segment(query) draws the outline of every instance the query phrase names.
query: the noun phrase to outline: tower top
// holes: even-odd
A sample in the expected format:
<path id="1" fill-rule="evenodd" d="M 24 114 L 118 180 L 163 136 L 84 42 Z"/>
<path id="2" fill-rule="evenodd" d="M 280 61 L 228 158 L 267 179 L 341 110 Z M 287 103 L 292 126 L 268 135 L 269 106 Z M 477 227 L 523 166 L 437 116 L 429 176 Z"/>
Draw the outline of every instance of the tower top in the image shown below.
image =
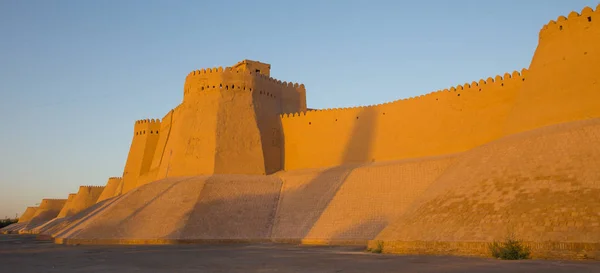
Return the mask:
<path id="1" fill-rule="evenodd" d="M 271 65 L 269 64 L 251 60 L 246 59 L 239 62 L 233 66 L 232 67 L 232 68 L 244 71 L 249 71 L 263 74 L 267 76 L 270 76 L 270 71 Z"/>

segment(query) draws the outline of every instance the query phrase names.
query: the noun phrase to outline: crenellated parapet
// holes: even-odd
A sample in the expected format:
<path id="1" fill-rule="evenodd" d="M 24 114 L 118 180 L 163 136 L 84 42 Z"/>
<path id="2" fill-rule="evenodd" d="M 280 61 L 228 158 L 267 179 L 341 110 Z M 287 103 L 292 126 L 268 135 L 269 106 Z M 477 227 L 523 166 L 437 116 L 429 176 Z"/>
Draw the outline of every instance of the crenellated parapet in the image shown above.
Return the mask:
<path id="1" fill-rule="evenodd" d="M 158 135 L 160 130 L 160 123 L 161 123 L 159 119 L 145 119 L 141 120 L 137 120 L 135 123 L 134 128 L 134 135 L 137 136 L 154 135 Z"/>
<path id="2" fill-rule="evenodd" d="M 524 68 L 520 71 L 514 71 L 511 73 L 506 73 L 485 79 L 462 84 L 441 90 L 439 90 L 422 95 L 405 98 L 379 104 L 361 106 L 336 108 L 314 109 L 298 112 L 280 114 L 281 119 L 300 118 L 308 118 L 317 117 L 330 114 L 338 114 L 360 112 L 367 108 L 392 107 L 401 103 L 417 103 L 424 100 L 430 100 L 443 101 L 445 98 L 456 97 L 468 98 L 468 96 L 488 91 L 501 91 L 502 88 L 512 86 L 516 84 L 520 84 L 526 80 L 528 70 Z"/>
<path id="3" fill-rule="evenodd" d="M 81 190 L 93 189 L 104 188 L 104 186 L 92 185 L 83 185 L 78 188 Z"/>
<path id="4" fill-rule="evenodd" d="M 592 26 L 592 24 L 598 24 L 597 20 L 600 20 L 600 5 L 597 5 L 595 12 L 592 8 L 588 7 L 583 8 L 580 13 L 573 11 L 566 16 L 560 16 L 555 20 L 551 20 L 545 25 L 541 28 L 539 36 L 540 40 L 562 34 L 567 36 L 571 29 L 575 29 L 588 28 Z"/>
<path id="5" fill-rule="evenodd" d="M 295 104 L 302 109 L 306 108 L 305 98 L 306 92 L 304 85 L 295 83 L 278 80 L 262 72 L 249 70 L 243 67 L 238 66 L 236 67 L 222 67 L 194 70 L 187 75 L 184 85 L 184 102 L 188 101 L 192 98 L 204 94 L 209 94 L 215 92 L 246 92 L 251 94 L 261 100 L 277 102 L 281 102 L 285 105 Z M 289 111 L 289 107 L 283 107 L 284 112 Z"/>
<path id="6" fill-rule="evenodd" d="M 184 103 L 188 97 L 201 94 L 201 93 L 215 91 L 236 90 L 251 91 L 253 81 L 252 72 L 245 72 L 239 69 L 225 68 L 220 67 L 216 68 L 210 68 L 191 71 L 186 78 L 184 85 Z"/>

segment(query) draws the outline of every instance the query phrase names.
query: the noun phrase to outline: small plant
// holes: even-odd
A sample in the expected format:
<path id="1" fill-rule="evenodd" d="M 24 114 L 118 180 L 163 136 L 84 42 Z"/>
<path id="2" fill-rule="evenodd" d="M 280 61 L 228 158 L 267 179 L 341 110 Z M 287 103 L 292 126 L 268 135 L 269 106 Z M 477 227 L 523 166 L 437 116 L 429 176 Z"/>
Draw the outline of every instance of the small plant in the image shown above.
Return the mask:
<path id="1" fill-rule="evenodd" d="M 515 239 L 514 235 L 511 234 L 507 236 L 504 242 L 498 242 L 494 241 L 493 243 L 489 244 L 489 249 L 492 256 L 498 259 L 509 260 L 513 260 L 530 259 L 530 249 L 526 246 L 523 245 L 521 241 Z"/>
<path id="2" fill-rule="evenodd" d="M 382 253 L 383 251 L 384 246 L 384 242 L 382 241 L 377 241 L 376 243 L 376 247 L 374 248 L 370 248 L 366 250 L 373 253 Z"/>

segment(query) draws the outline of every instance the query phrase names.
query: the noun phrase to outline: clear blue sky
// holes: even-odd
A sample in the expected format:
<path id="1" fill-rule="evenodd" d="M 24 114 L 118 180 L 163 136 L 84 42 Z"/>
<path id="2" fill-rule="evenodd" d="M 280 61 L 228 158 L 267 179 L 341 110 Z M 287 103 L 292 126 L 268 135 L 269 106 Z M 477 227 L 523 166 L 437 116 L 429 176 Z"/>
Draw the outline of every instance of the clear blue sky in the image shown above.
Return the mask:
<path id="1" fill-rule="evenodd" d="M 184 78 L 192 70 L 208 67 L 232 65 L 243 58 L 272 63 L 272 76 L 281 80 L 304 83 L 307 88 L 308 105 L 312 108 L 330 108 L 380 103 L 421 94 L 528 67 L 536 46 L 540 28 L 550 20 L 587 6 L 596 7 L 598 0 L 424 1 L 185 1 L 65 1 L 30 1 L 0 0 L 0 217 L 21 213 L 27 205 L 36 205 L 43 197 L 66 198 L 68 193 L 77 191 L 79 185 L 103 185 L 109 176 L 121 176 L 131 140 L 134 120 L 146 118 L 160 118 L 181 101 Z"/>

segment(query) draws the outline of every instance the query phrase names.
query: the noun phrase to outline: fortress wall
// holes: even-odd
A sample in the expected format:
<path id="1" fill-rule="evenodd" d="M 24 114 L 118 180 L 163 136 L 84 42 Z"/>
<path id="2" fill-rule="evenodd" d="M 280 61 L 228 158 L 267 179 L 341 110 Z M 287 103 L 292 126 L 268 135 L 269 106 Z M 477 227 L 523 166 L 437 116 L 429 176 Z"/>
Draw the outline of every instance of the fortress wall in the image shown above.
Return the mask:
<path id="1" fill-rule="evenodd" d="M 158 176 L 159 170 L 157 167 L 156 169 L 152 169 L 145 173 L 140 175 L 137 180 L 136 188 L 137 187 L 152 182 L 158 179 Z"/>
<path id="2" fill-rule="evenodd" d="M 57 216 L 57 218 L 61 218 L 67 216 L 68 213 L 72 206 L 72 202 L 76 195 L 76 193 L 71 193 L 70 195 L 69 193 L 67 200 L 65 204 Z"/>
<path id="3" fill-rule="evenodd" d="M 257 74 L 254 83 L 255 88 L 252 92 L 253 106 L 253 110 L 257 118 L 257 123 L 260 134 L 261 145 L 264 161 L 265 173 L 268 174 L 278 171 L 282 169 L 282 147 L 281 142 L 282 138 L 281 133 L 281 124 L 278 117 L 282 112 L 284 107 L 300 109 L 297 101 L 284 101 L 284 95 L 288 93 L 293 94 L 297 94 L 292 83 L 282 82 L 261 74 Z"/>
<path id="4" fill-rule="evenodd" d="M 134 127 L 134 134 L 125 166 L 123 176 L 123 185 L 122 192 L 126 193 L 137 185 L 137 180 L 140 175 L 148 171 L 152 162 L 154 152 L 155 152 L 159 134 L 160 126 L 160 121 L 153 119 L 137 120 Z"/>
<path id="5" fill-rule="evenodd" d="M 156 120 L 149 120 L 147 125 L 142 124 L 142 137 L 146 138 L 143 153 L 141 164 L 141 168 L 139 173 L 142 174 L 148 172 L 151 166 L 154 155 L 159 138 L 160 128 L 160 122 L 157 118 Z"/>
<path id="6" fill-rule="evenodd" d="M 118 184 L 115 190 L 114 196 L 117 196 L 122 195 L 123 184 L 123 180 L 122 177 Z"/>
<path id="7" fill-rule="evenodd" d="M 283 140 L 281 124 L 278 114 L 302 111 L 306 111 L 306 101 L 304 85 L 295 83 L 280 81 L 262 74 L 257 74 L 255 80 L 255 85 L 257 90 L 254 90 L 254 104 L 255 112 L 258 118 L 258 125 L 261 133 L 262 147 L 264 156 L 266 173 L 269 174 L 283 169 Z"/>
<path id="8" fill-rule="evenodd" d="M 162 159 L 159 163 L 156 177 L 163 178 L 169 176 L 182 176 L 213 173 L 214 167 L 214 154 L 216 142 L 216 138 L 217 118 L 216 113 L 219 106 L 220 93 L 216 88 L 202 91 L 202 96 L 198 95 L 187 97 L 182 104 L 172 110 L 171 127 L 168 140 L 165 145 L 163 150 Z"/>
<path id="9" fill-rule="evenodd" d="M 39 207 L 27 207 L 26 209 L 19 218 L 18 221 L 18 223 L 28 222 L 35 214 L 38 208 Z"/>
<path id="10" fill-rule="evenodd" d="M 265 92 L 261 95 L 275 99 L 281 107 L 280 108 L 278 113 L 290 113 L 306 111 L 306 91 L 304 85 L 296 83 L 282 81 L 259 73 L 253 73 L 255 85 L 259 90 Z"/>
<path id="11" fill-rule="evenodd" d="M 107 199 L 114 197 L 117 191 L 119 185 L 122 181 L 122 177 L 110 177 L 107 182 L 104 188 L 104 189 L 100 195 L 97 200 L 97 204 L 98 203 Z"/>
<path id="12" fill-rule="evenodd" d="M 157 179 L 157 176 L 160 171 L 159 169 L 161 165 L 163 160 L 169 160 L 167 153 L 167 158 L 165 159 L 165 150 L 171 134 L 172 123 L 173 119 L 173 113 L 176 109 L 173 109 L 166 114 L 161 121 L 161 125 L 159 134 L 159 138 L 157 142 L 156 149 L 149 172 L 145 175 L 139 179 L 137 186 L 144 185 L 142 184 L 148 183 Z"/>
<path id="13" fill-rule="evenodd" d="M 353 242 L 371 240 L 385 227 L 403 213 L 414 200 L 444 171 L 453 163 L 454 155 L 413 160 L 392 161 L 354 166 L 349 165 L 324 169 L 315 169 L 284 172 L 277 174 L 284 182 L 272 235 L 273 240 L 299 240 L 305 243 L 314 244 L 346 241 Z"/>
<path id="14" fill-rule="evenodd" d="M 594 11 L 588 7 L 584 8 L 581 13 L 571 12 L 568 17 L 560 16 L 556 21 L 552 20 L 540 30 L 539 43 L 530 66 L 530 73 L 527 80 L 524 84 L 509 118 L 506 128 L 507 134 L 524 131 L 547 125 L 589 118 L 600 117 L 600 6 Z"/>
<path id="15" fill-rule="evenodd" d="M 383 241 L 385 252 L 488 255 L 486 242 L 502 239 L 510 228 L 529 245 L 533 246 L 535 257 L 551 257 L 557 253 L 572 259 L 588 250 L 595 251 L 600 236 L 598 211 L 600 190 L 599 175 L 595 168 L 600 160 L 600 118 L 556 125 L 502 138 L 459 154 L 434 157 L 281 172 L 274 175 L 222 175 L 168 178 L 139 187 L 121 197 L 106 201 L 115 203 L 92 214 L 78 225 L 61 232 L 57 242 L 72 244 L 83 243 L 157 243 L 249 241 L 300 241 L 308 244 L 331 243 L 362 243 L 373 238 Z M 355 131 L 361 131 L 361 126 L 355 126 Z"/>
<path id="16" fill-rule="evenodd" d="M 293 94 L 286 96 L 285 107 L 289 110 L 305 110 L 305 91 L 303 85 L 282 82 L 256 72 L 246 72 L 229 68 L 213 68 L 194 71 L 187 76 L 184 86 L 184 102 L 163 119 L 163 124 L 151 168 L 138 179 L 138 186 L 166 176 L 181 176 L 218 173 L 231 173 L 262 174 L 275 172 L 281 169 L 281 127 L 278 115 L 283 111 L 282 102 L 282 94 Z"/>
<path id="17" fill-rule="evenodd" d="M 275 80 L 264 75 L 259 75 L 255 80 L 253 94 L 253 110 L 257 118 L 257 123 L 260 134 L 261 146 L 264 160 L 265 174 L 269 174 L 278 171 L 282 169 L 282 158 L 281 131 L 281 124 L 278 117 L 283 110 L 283 95 L 289 92 L 296 92 L 289 89 L 288 84 Z"/>
<path id="18" fill-rule="evenodd" d="M 461 152 L 501 137 L 506 118 L 526 76 L 527 70 L 507 74 L 462 85 L 416 97 L 373 106 L 336 109 L 328 109 L 281 115 L 285 147 L 284 165 L 286 170 L 332 166 L 351 163 L 373 162 L 440 155 Z M 362 123 L 360 130 L 356 130 L 356 123 Z M 365 130 L 373 133 L 364 133 Z"/>
<path id="19" fill-rule="evenodd" d="M 45 223 L 46 222 L 56 218 L 66 203 L 67 199 L 42 199 L 40 205 L 31 219 L 19 232 L 22 233 L 28 233 L 34 228 Z"/>
<path id="20" fill-rule="evenodd" d="M 217 139 L 214 156 L 215 160 L 214 173 L 223 174 L 265 174 L 265 163 L 260 130 L 258 126 L 259 121 L 254 106 L 254 97 L 257 92 L 265 92 L 268 90 L 260 90 L 252 79 L 244 83 L 253 88 L 245 90 L 241 87 L 226 81 L 223 84 L 224 88 L 219 92 L 220 96 L 219 107 L 216 112 L 218 125 L 215 132 Z"/>

